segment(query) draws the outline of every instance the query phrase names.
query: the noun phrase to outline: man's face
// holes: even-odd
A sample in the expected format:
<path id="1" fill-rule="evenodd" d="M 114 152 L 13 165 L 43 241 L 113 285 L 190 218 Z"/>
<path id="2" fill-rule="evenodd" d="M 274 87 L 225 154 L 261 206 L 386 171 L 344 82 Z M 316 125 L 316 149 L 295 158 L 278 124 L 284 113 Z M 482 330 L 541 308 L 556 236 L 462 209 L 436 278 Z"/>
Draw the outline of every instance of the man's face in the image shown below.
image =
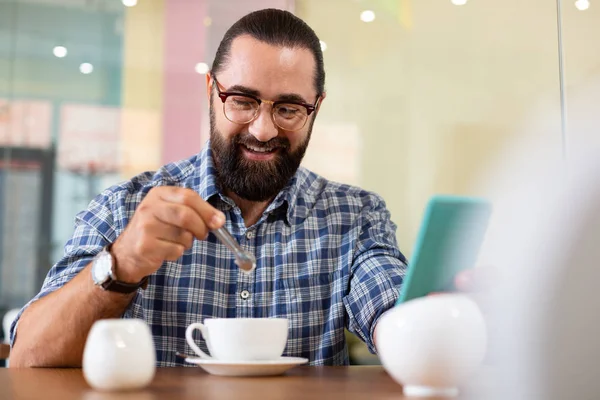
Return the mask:
<path id="1" fill-rule="evenodd" d="M 214 82 L 208 79 L 210 98 L 210 112 L 211 144 L 219 183 L 225 191 L 231 191 L 240 197 L 252 201 L 266 201 L 274 197 L 288 182 L 299 166 L 308 145 L 315 114 L 309 115 L 306 124 L 300 130 L 294 131 L 283 130 L 274 123 L 271 112 L 271 104 L 261 103 L 256 119 L 246 124 L 234 123 L 227 119 L 223 110 L 223 102 L 216 93 L 216 88 L 209 86 Z M 247 36 L 240 36 L 232 42 L 230 56 L 217 76 L 221 92 L 232 92 L 252 94 L 260 99 L 274 101 L 297 98 L 308 104 L 314 104 L 318 96 L 314 86 L 314 76 L 316 69 L 314 57 L 308 49 L 279 47 L 270 45 Z"/>

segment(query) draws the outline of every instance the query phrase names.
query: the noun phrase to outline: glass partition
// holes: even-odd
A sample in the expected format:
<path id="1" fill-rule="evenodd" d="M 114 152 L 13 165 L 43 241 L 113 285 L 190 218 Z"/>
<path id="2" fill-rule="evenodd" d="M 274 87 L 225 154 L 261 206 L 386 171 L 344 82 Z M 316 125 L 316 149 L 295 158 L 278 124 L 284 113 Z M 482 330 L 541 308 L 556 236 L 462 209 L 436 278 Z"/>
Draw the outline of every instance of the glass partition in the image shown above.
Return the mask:
<path id="1" fill-rule="evenodd" d="M 589 146 L 592 142 L 597 144 L 599 139 L 598 128 L 600 121 L 600 113 L 598 113 L 598 104 L 600 104 L 600 53 L 595 50 L 594 40 L 600 33 L 600 5 L 597 1 L 583 0 L 575 1 L 562 1 L 562 27 L 564 79 L 565 117 L 567 156 L 581 149 Z"/>
<path id="2" fill-rule="evenodd" d="M 60 257 L 64 243 L 72 234 L 73 218 L 99 191 L 120 180 L 199 151 L 208 137 L 208 117 L 204 76 L 226 29 L 241 16 L 255 9 L 274 7 L 293 11 L 315 29 L 325 50 L 327 98 L 323 104 L 304 165 L 330 179 L 364 187 L 382 194 L 398 227 L 397 236 L 402 251 L 410 257 L 426 200 L 435 193 L 479 195 L 479 181 L 515 138 L 536 130 L 545 136 L 544 150 L 552 157 L 562 158 L 561 94 L 558 21 L 561 21 L 568 146 L 586 146 L 599 122 L 590 112 L 599 101 L 600 54 L 590 48 L 590 39 L 598 36 L 600 9 L 595 3 L 583 11 L 585 0 L 561 2 L 563 15 L 557 16 L 557 3 L 543 0 L 324 0 L 127 0 L 119 1 L 3 0 L 0 5 L 0 312 L 19 306 L 36 293 L 48 269 Z M 362 362 L 377 362 L 364 357 Z"/>
<path id="3" fill-rule="evenodd" d="M 410 1 L 297 1 L 297 12 L 311 24 L 327 44 L 326 61 L 329 93 L 316 126 L 315 143 L 319 140 L 319 128 L 327 131 L 330 126 L 349 126 L 350 143 L 357 143 L 359 157 L 354 158 L 357 183 L 383 194 L 399 227 L 397 235 L 401 247 L 409 256 L 427 197 L 435 193 L 477 194 L 477 180 L 500 153 L 503 146 L 519 133 L 532 105 L 544 98 L 550 99 L 555 111 L 548 122 L 548 145 L 560 154 L 560 121 L 556 13 L 556 4 L 542 0 L 528 1 L 510 0 L 494 3 L 472 0 L 458 6 L 449 1 L 428 0 Z M 376 18 L 372 23 L 365 23 L 359 17 L 364 10 L 374 10 Z M 341 146 L 325 147 L 330 154 L 347 151 Z M 322 15 L 336 15 L 336 24 L 332 23 Z"/>

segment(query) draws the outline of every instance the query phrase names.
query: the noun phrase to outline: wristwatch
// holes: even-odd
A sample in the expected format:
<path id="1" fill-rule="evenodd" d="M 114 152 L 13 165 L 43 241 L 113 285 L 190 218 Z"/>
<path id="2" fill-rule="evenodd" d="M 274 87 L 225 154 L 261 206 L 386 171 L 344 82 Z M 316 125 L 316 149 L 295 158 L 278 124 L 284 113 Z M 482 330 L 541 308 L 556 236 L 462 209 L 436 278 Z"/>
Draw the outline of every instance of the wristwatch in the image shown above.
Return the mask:
<path id="1" fill-rule="evenodd" d="M 114 257 L 110 252 L 110 245 L 103 248 L 92 260 L 91 273 L 95 285 L 99 286 L 105 290 L 126 294 L 133 293 L 140 287 L 144 289 L 147 287 L 148 277 L 144 277 L 140 282 L 132 284 L 119 281 L 115 273 L 115 265 L 116 263 Z"/>

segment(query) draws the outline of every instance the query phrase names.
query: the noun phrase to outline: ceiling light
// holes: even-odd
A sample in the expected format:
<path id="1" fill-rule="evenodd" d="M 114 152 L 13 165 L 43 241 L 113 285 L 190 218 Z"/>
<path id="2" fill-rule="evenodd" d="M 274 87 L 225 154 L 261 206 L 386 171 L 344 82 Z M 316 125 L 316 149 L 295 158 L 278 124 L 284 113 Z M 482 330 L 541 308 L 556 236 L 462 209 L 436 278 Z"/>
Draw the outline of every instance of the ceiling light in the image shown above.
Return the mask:
<path id="1" fill-rule="evenodd" d="M 210 16 L 206 16 L 203 21 L 204 25 L 204 26 L 208 27 L 212 25 L 212 18 Z"/>
<path id="2" fill-rule="evenodd" d="M 590 4 L 589 0 L 577 0 L 575 3 L 576 8 L 581 11 L 584 11 L 590 8 Z"/>
<path id="3" fill-rule="evenodd" d="M 451 3 L 458 6 L 463 5 L 464 5 L 469 1 L 467 0 L 451 0 Z"/>
<path id="4" fill-rule="evenodd" d="M 361 13 L 360 18 L 363 22 L 371 22 L 375 20 L 375 14 L 373 11 L 369 10 L 366 10 Z"/>
<path id="5" fill-rule="evenodd" d="M 320 41 L 320 46 L 322 51 L 326 51 L 327 49 L 327 45 L 324 41 Z"/>
<path id="6" fill-rule="evenodd" d="M 87 63 L 82 63 L 79 68 L 81 73 L 84 74 L 90 74 L 92 73 L 94 68 L 92 64 L 85 62 Z"/>
<path id="7" fill-rule="evenodd" d="M 59 57 L 57 58 L 62 58 L 66 56 L 68 52 L 65 46 L 56 46 L 53 48 L 53 52 L 54 56 Z"/>
<path id="8" fill-rule="evenodd" d="M 206 74 L 209 72 L 209 67 L 207 63 L 201 62 L 202 63 L 197 63 L 195 67 L 195 71 L 199 74 L 205 75 Z"/>
<path id="9" fill-rule="evenodd" d="M 127 7 L 132 7 L 137 5 L 138 1 L 139 0 L 122 0 L 122 4 Z"/>

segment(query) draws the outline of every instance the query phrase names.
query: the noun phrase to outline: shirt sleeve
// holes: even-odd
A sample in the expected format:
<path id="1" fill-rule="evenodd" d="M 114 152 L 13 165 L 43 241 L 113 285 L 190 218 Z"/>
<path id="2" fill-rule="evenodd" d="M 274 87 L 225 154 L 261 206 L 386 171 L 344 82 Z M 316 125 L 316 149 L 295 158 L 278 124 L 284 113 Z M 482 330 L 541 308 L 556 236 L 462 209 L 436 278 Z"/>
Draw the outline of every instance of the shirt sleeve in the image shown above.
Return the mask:
<path id="1" fill-rule="evenodd" d="M 373 337 L 375 327 L 383 313 L 393 307 L 399 296 L 399 291 L 403 282 L 407 264 L 406 259 L 398 247 L 396 237 L 396 225 L 392 222 L 384 201 L 379 196 L 371 194 L 366 206 L 362 210 L 359 221 L 361 225 L 351 268 L 350 286 L 348 294 L 344 298 L 344 304 L 348 316 L 346 328 L 366 343 L 371 353 L 376 353 Z"/>
<path id="2" fill-rule="evenodd" d="M 18 322 L 23 312 L 32 304 L 60 288 L 76 276 L 92 259 L 104 247 L 116 239 L 116 231 L 110 206 L 112 198 L 110 193 L 105 192 L 92 200 L 87 209 L 81 212 L 75 217 L 74 232 L 72 236 L 65 245 L 63 256 L 49 271 L 39 293 L 20 310 L 10 328 L 10 342 L 11 347 L 15 344 Z"/>

